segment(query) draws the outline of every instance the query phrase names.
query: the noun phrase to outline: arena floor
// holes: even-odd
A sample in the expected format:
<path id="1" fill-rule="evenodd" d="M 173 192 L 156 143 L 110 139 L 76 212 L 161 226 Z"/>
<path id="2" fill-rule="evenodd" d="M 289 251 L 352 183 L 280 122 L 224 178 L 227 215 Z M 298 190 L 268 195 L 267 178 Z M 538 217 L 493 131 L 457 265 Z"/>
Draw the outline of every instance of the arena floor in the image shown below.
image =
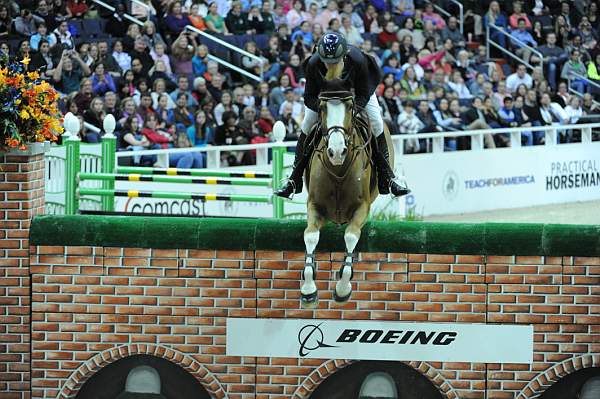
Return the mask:
<path id="1" fill-rule="evenodd" d="M 600 201 L 591 201 L 589 202 L 580 202 L 556 205 L 552 205 L 522 208 L 463 214 L 431 216 L 425 217 L 425 221 L 453 222 L 519 222 L 542 223 L 579 224 L 600 224 Z"/>

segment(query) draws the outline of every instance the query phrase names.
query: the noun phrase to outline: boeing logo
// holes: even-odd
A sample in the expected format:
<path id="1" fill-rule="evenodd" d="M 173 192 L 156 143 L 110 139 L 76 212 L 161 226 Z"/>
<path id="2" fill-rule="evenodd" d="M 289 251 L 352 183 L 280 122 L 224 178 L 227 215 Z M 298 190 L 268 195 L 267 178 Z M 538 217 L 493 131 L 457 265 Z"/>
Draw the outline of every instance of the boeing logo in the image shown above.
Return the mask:
<path id="1" fill-rule="evenodd" d="M 310 324 L 303 326 L 298 333 L 299 351 L 299 356 L 304 357 L 310 353 L 310 352 L 319 348 L 330 348 L 336 346 L 329 345 L 324 343 L 324 334 L 320 328 L 321 324 L 315 325 Z"/>

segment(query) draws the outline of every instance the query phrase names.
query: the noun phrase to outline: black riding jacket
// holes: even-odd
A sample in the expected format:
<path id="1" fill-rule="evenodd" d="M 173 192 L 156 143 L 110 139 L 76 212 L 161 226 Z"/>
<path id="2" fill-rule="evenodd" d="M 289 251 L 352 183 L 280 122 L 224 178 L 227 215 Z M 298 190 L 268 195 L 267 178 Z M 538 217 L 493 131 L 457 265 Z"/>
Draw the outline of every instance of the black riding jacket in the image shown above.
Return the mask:
<path id="1" fill-rule="evenodd" d="M 374 59 L 357 48 L 353 46 L 349 46 L 349 50 L 344 59 L 344 68 L 342 74 L 341 81 L 335 83 L 327 82 L 324 78 L 326 74 L 326 66 L 320 59 L 317 53 L 313 53 L 311 57 L 304 61 L 303 65 L 306 81 L 304 97 L 305 106 L 318 113 L 318 97 L 321 91 L 333 90 L 338 91 L 345 90 L 354 92 L 356 105 L 360 107 L 364 108 L 375 91 L 382 79 L 382 72 Z"/>

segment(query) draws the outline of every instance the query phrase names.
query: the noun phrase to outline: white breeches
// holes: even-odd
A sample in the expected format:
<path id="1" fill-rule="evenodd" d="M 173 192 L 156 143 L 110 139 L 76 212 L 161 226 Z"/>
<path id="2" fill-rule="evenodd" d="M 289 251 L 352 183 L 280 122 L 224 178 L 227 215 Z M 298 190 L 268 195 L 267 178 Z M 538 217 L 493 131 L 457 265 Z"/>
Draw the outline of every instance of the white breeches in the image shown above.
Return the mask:
<path id="1" fill-rule="evenodd" d="M 373 94 L 370 98 L 365 108 L 368 116 L 371 127 L 376 137 L 382 134 L 384 130 L 384 124 L 382 115 L 382 111 L 378 102 L 376 94 Z M 310 109 L 305 107 L 305 111 L 304 118 L 301 125 L 301 130 L 303 134 L 308 134 L 313 126 L 317 123 L 318 118 L 318 114 Z"/>

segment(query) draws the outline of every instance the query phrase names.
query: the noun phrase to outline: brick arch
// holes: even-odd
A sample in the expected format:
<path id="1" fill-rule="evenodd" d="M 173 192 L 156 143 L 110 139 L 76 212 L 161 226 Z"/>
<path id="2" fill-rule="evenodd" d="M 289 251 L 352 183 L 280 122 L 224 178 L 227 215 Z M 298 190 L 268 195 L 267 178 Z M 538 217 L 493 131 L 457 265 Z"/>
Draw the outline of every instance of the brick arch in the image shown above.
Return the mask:
<path id="1" fill-rule="evenodd" d="M 70 376 L 63 386 L 57 398 L 58 399 L 71 399 L 75 398 L 77 394 L 86 381 L 102 368 L 114 362 L 127 357 L 137 355 L 151 355 L 171 362 L 179 366 L 189 373 L 205 388 L 212 398 L 219 399 L 227 399 L 227 395 L 220 383 L 210 371 L 192 357 L 188 355 L 170 348 L 158 345 L 146 344 L 131 344 L 123 346 L 114 347 L 97 354 L 80 365 Z"/>
<path id="2" fill-rule="evenodd" d="M 318 386 L 322 382 L 336 372 L 356 362 L 352 360 L 329 360 L 323 363 L 307 376 L 293 394 L 292 399 L 306 399 Z M 425 362 L 418 361 L 402 362 L 402 363 L 412 368 L 428 379 L 446 398 L 451 399 L 459 398 L 449 382 L 437 369 Z"/>
<path id="3" fill-rule="evenodd" d="M 547 369 L 539 374 L 531 381 L 527 385 L 518 395 L 516 399 L 532 399 L 537 398 L 555 383 L 564 377 L 577 371 L 593 367 L 600 367 L 600 355 L 591 355 L 589 354 L 568 359 Z"/>

